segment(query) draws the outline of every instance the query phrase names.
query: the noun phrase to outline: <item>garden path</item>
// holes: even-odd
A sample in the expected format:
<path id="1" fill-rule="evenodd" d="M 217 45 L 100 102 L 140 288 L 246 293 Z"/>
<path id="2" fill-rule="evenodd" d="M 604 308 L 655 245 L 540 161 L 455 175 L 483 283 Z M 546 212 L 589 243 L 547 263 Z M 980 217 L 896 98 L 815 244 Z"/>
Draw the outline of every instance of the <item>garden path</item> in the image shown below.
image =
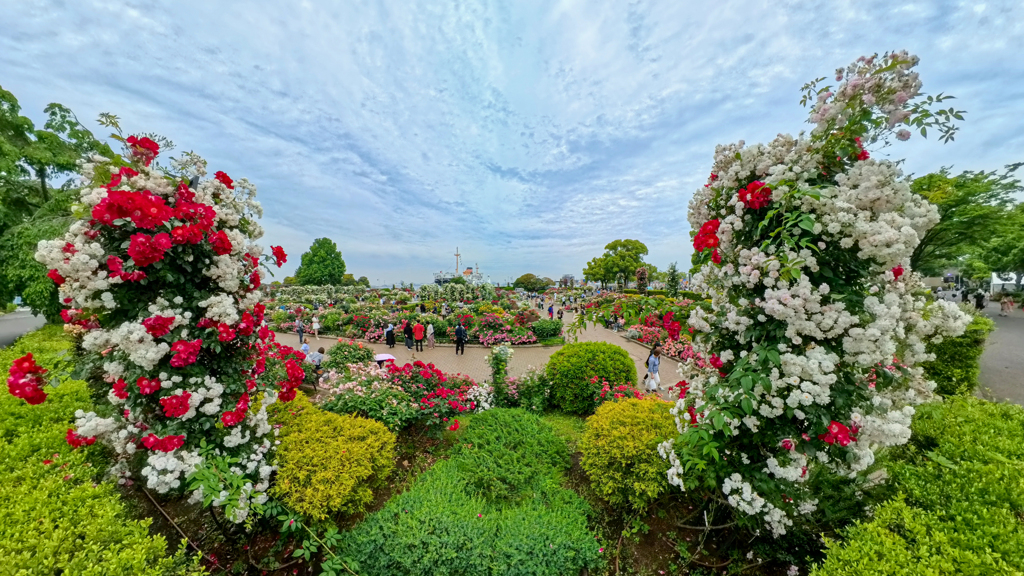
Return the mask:
<path id="1" fill-rule="evenodd" d="M 389 350 L 385 344 L 368 343 L 376 354 L 390 354 L 396 357 L 396 363 L 403 364 L 419 360 L 428 363 L 434 363 L 442 372 L 466 374 L 479 383 L 490 378 L 490 368 L 485 359 L 491 348 L 467 346 L 464 355 L 455 356 L 453 345 L 438 345 L 433 351 L 425 347 L 424 352 L 414 352 L 406 349 L 400 338 L 394 348 Z M 600 341 L 611 343 L 624 348 L 636 364 L 638 379 L 642 379 L 646 371 L 644 365 L 649 351 L 647 347 L 626 339 L 618 334 L 599 326 L 592 325 L 578 335 L 578 342 Z M 508 369 L 509 376 L 520 376 L 531 367 L 543 368 L 552 354 L 562 346 L 545 346 L 541 347 L 516 347 Z M 668 386 L 678 381 L 677 368 L 679 363 L 663 356 L 660 372 L 663 386 Z M 310 338 L 306 335 L 312 351 L 321 346 L 328 350 L 334 342 L 336 337 Z M 293 333 L 278 333 L 277 339 L 281 343 L 298 348 L 298 336 Z M 568 312 L 563 321 L 567 325 L 573 321 L 574 316 Z"/>
<path id="2" fill-rule="evenodd" d="M 1009 317 L 998 316 L 998 303 L 989 303 L 984 313 L 996 322 L 997 328 L 990 336 L 980 360 L 979 390 L 978 395 L 996 401 L 1007 401 L 1024 406 L 1024 356 L 1021 352 L 1024 341 L 1024 313 L 1018 308 L 1013 310 Z"/>
<path id="3" fill-rule="evenodd" d="M 37 329 L 41 327 L 45 324 L 45 319 L 41 316 L 35 316 L 28 309 L 24 309 L 2 315 L 0 315 L 0 349 L 11 344 L 19 337 L 29 332 Z"/>

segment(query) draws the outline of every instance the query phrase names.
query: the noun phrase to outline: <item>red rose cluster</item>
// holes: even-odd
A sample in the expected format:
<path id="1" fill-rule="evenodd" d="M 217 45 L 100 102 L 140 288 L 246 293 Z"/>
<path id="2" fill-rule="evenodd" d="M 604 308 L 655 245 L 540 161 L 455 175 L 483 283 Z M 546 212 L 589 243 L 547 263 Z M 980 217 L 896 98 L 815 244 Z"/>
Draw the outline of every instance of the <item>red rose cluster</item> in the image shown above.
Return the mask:
<path id="1" fill-rule="evenodd" d="M 141 159 L 146 166 L 150 165 L 152 161 L 159 153 L 159 145 L 154 141 L 147 137 L 137 137 L 133 135 L 127 138 L 126 142 L 135 156 Z"/>
<path id="2" fill-rule="evenodd" d="M 15 360 L 10 367 L 7 383 L 10 394 L 15 397 L 24 399 L 29 405 L 38 405 L 46 400 L 47 395 L 42 389 L 45 383 L 42 377 L 47 371 L 36 363 L 32 354 L 28 353 L 24 356 Z"/>
<path id="3" fill-rule="evenodd" d="M 118 277 L 126 282 L 134 282 L 146 278 L 146 272 L 138 270 L 128 273 L 123 270 L 123 260 L 117 256 L 111 255 L 107 259 L 107 266 L 110 271 L 111 277 Z M 139 236 L 146 236 L 139 233 Z M 134 262 L 138 265 L 138 261 Z"/>
<path id="4" fill-rule="evenodd" d="M 161 383 L 159 379 L 149 379 L 145 377 L 139 377 L 136 382 L 141 394 L 148 395 L 158 391 L 161 387 Z"/>
<path id="5" fill-rule="evenodd" d="M 287 378 L 288 379 L 279 383 L 281 390 L 279 397 L 283 402 L 289 402 L 295 398 L 296 394 L 296 390 L 302 383 L 305 377 L 305 373 L 299 364 L 295 359 L 288 359 L 285 363 Z"/>
<path id="6" fill-rule="evenodd" d="M 760 181 L 754 181 L 738 191 L 738 199 L 746 208 L 750 209 L 757 210 L 766 206 L 771 202 L 771 188 Z"/>
<path id="7" fill-rule="evenodd" d="M 175 317 L 171 316 L 154 316 L 145 319 L 141 322 L 143 326 L 150 335 L 155 338 L 159 338 L 170 332 L 172 324 L 174 323 Z"/>
<path id="8" fill-rule="evenodd" d="M 74 431 L 74 429 L 68 428 L 65 440 L 73 449 L 94 444 L 96 440 L 96 436 L 90 437 L 84 437 Z"/>
<path id="9" fill-rule="evenodd" d="M 819 435 L 818 438 L 828 444 L 838 443 L 842 447 L 848 446 L 852 441 L 856 441 L 856 429 L 852 430 L 843 424 L 833 420 L 829 424 L 827 433 Z"/>
<path id="10" fill-rule="evenodd" d="M 221 419 L 223 424 L 228 427 L 238 424 L 243 420 L 249 408 L 250 397 L 247 391 L 239 399 L 234 410 L 222 413 Z M 255 382 L 253 381 L 247 381 L 247 386 L 251 382 L 255 388 Z"/>
<path id="11" fill-rule="evenodd" d="M 148 436 L 142 438 L 142 442 L 145 447 L 154 451 L 171 452 L 183 446 L 185 437 L 184 435 L 169 435 L 161 438 L 151 432 Z"/>
<path id="12" fill-rule="evenodd" d="M 159 402 L 163 408 L 164 414 L 169 418 L 178 418 L 183 416 L 189 412 L 190 408 L 190 403 L 191 393 L 186 390 L 179 394 L 160 398 Z"/>
<path id="13" fill-rule="evenodd" d="M 128 254 L 132 259 L 136 267 L 144 267 L 163 259 L 165 252 L 171 248 L 172 244 L 170 237 L 167 233 L 162 232 L 152 236 L 140 233 L 133 234 L 130 238 L 130 244 L 128 248 Z"/>
<path id="14" fill-rule="evenodd" d="M 674 341 L 679 339 L 681 331 L 681 323 L 672 319 L 675 317 L 673 312 L 669 311 L 664 316 L 662 320 L 663 327 L 668 333 L 670 339 Z"/>
<path id="15" fill-rule="evenodd" d="M 694 238 L 693 244 L 696 251 L 701 252 L 707 248 L 716 248 L 719 244 L 719 239 L 717 235 L 720 225 L 720 220 L 715 219 L 707 221 L 700 229 Z"/>
<path id="16" fill-rule="evenodd" d="M 176 341 L 171 347 L 171 351 L 177 353 L 171 358 L 170 363 L 172 367 L 179 368 L 193 364 L 197 359 L 198 354 L 202 346 L 202 339 L 198 339 L 192 341 L 180 340 Z"/>

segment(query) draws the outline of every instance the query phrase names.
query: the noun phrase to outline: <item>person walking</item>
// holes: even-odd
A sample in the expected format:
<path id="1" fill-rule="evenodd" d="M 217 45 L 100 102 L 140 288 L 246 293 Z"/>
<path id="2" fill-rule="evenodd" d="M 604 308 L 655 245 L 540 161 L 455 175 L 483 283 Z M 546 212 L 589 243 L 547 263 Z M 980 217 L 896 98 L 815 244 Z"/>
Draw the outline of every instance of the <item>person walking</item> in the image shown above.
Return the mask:
<path id="1" fill-rule="evenodd" d="M 416 352 L 423 352 L 423 342 L 425 334 L 425 328 L 421 322 L 417 321 L 413 328 L 413 331 L 415 340 Z"/>
<path id="2" fill-rule="evenodd" d="M 428 323 L 426 331 L 428 347 L 433 350 L 435 346 L 435 334 L 434 328 L 432 322 Z"/>
<path id="3" fill-rule="evenodd" d="M 553 305 L 549 305 L 548 309 L 549 319 L 553 319 L 554 316 L 554 312 Z"/>
<path id="4" fill-rule="evenodd" d="M 421 315 L 426 313 L 426 307 L 425 303 L 421 302 L 420 307 L 419 306 Z"/>
<path id="5" fill-rule="evenodd" d="M 564 315 L 563 309 L 560 308 L 557 313 L 558 319 L 561 321 L 563 318 L 563 313 Z"/>
<path id="6" fill-rule="evenodd" d="M 985 305 L 985 294 L 980 288 L 974 295 L 975 302 L 975 306 L 976 310 L 980 312 L 984 309 Z"/>
<path id="7" fill-rule="evenodd" d="M 388 348 L 394 348 L 395 344 L 395 338 L 394 327 L 392 323 L 389 323 L 388 327 L 385 330 L 385 336 L 386 344 Z"/>
<path id="8" fill-rule="evenodd" d="M 646 391 L 651 392 L 661 389 L 659 372 L 661 351 L 660 345 L 656 343 L 653 347 L 649 355 L 646 363 L 647 367 L 647 376 L 645 377 Z"/>
<path id="9" fill-rule="evenodd" d="M 456 355 L 459 355 L 460 349 L 463 356 L 464 354 L 466 337 L 467 337 L 466 329 L 465 329 L 460 321 L 455 329 L 455 333 Z"/>
<path id="10" fill-rule="evenodd" d="M 298 335 L 299 340 L 300 344 L 304 343 L 305 324 L 302 320 L 301 316 L 297 316 L 295 324 L 295 329 Z"/>
<path id="11" fill-rule="evenodd" d="M 1014 301 L 1011 295 L 1007 294 L 1001 299 L 1000 303 L 1001 309 L 1000 316 L 1009 316 L 1014 307 Z"/>
<path id="12" fill-rule="evenodd" d="M 405 320 L 404 325 L 403 332 L 405 344 L 408 350 L 412 351 L 413 347 L 413 335 L 414 337 L 412 325 L 411 321 Z"/>
<path id="13" fill-rule="evenodd" d="M 315 311 L 311 319 L 312 325 L 312 330 L 317 340 L 320 340 L 318 332 L 320 327 L 318 315 L 318 311 Z"/>

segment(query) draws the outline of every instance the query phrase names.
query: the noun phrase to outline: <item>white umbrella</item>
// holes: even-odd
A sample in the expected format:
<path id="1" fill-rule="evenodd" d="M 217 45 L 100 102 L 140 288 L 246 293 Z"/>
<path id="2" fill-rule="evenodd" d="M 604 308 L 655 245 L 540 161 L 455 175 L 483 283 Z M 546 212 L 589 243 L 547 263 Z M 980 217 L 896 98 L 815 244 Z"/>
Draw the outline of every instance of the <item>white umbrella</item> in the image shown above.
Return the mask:
<path id="1" fill-rule="evenodd" d="M 374 360 L 379 362 L 382 361 L 390 360 L 394 360 L 396 359 L 393 355 L 387 354 L 379 354 L 375 355 Z"/>

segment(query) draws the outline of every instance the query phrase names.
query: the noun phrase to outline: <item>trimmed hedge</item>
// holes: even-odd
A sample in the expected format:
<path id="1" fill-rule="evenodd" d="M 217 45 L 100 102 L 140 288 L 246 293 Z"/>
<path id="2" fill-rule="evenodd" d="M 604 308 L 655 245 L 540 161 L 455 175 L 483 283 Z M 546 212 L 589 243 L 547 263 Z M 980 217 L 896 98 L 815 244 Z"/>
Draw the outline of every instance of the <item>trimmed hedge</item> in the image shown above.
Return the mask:
<path id="1" fill-rule="evenodd" d="M 666 474 L 670 464 L 657 454 L 657 444 L 678 434 L 674 418 L 669 411 L 673 404 L 653 399 L 626 399 L 601 405 L 592 416 L 587 419 L 580 447 L 582 454 L 581 465 L 588 475 L 595 492 L 616 508 L 629 507 L 641 511 L 669 489 Z"/>
<path id="2" fill-rule="evenodd" d="M 391 499 L 386 506 L 344 534 L 338 556 L 348 559 L 347 565 L 362 576 L 478 576 L 521 575 L 558 576 L 573 575 L 602 566 L 599 543 L 588 529 L 589 505 L 575 493 L 560 486 L 559 479 L 568 465 L 564 443 L 554 437 L 550 427 L 533 415 L 520 410 L 496 408 L 474 416 L 461 429 L 463 444 L 450 460 L 438 462 L 432 469 L 418 477 L 411 489 Z M 517 473 L 513 466 L 526 465 L 534 471 L 531 477 Z M 504 497 L 512 487 L 518 496 L 513 502 Z M 491 482 L 486 471 L 496 471 L 500 477 Z"/>
<path id="3" fill-rule="evenodd" d="M 922 364 L 926 377 L 936 382 L 936 392 L 942 396 L 971 395 L 978 386 L 978 378 L 980 371 L 979 361 L 989 334 L 995 329 L 995 323 L 990 319 L 980 315 L 975 317 L 961 336 L 953 338 L 947 338 L 938 344 L 932 343 L 927 344 L 927 351 L 936 355 L 936 360 Z"/>
<path id="4" fill-rule="evenodd" d="M 99 448 L 71 449 L 65 441 L 66 432 L 73 424 L 75 410 L 93 410 L 86 382 L 65 378 L 57 388 L 46 387 L 48 398 L 43 404 L 32 406 L 10 395 L 5 386 L 0 391 L 0 564 L 6 573 L 28 575 L 70 574 L 92 576 L 115 574 L 159 575 L 201 573 L 181 550 L 173 557 L 166 557 L 167 543 L 161 535 L 150 536 L 150 519 L 131 520 L 113 482 L 93 482 L 104 471 Z M 28 335 L 0 351 L 0 373 L 6 374 L 14 360 L 31 351 L 38 363 L 56 374 L 73 360 L 73 342 L 65 336 L 61 327 L 50 325 Z"/>
<path id="5" fill-rule="evenodd" d="M 381 422 L 349 415 L 339 415 L 324 411 L 311 404 L 306 396 L 300 392 L 293 401 L 279 407 L 273 413 L 271 421 L 282 426 L 276 462 L 279 467 L 272 492 L 281 498 L 291 509 L 320 521 L 334 513 L 353 514 L 362 512 L 373 499 L 373 490 L 381 486 L 394 468 L 395 437 Z"/>
<path id="6" fill-rule="evenodd" d="M 592 413 L 596 405 L 595 398 L 600 388 L 600 381 L 605 380 L 613 384 L 627 384 L 635 388 L 637 380 L 636 366 L 626 350 L 618 346 L 602 342 L 569 343 L 551 356 L 546 367 L 546 371 L 551 387 L 552 403 L 565 412 L 583 415 Z M 595 376 L 599 379 L 597 385 L 590 382 Z"/>
<path id="7" fill-rule="evenodd" d="M 1019 441 L 1024 434 L 1024 407 L 994 403 L 967 396 L 921 406 L 913 421 L 911 444 L 899 450 L 888 468 L 899 496 L 875 509 L 873 520 L 849 527 L 842 542 L 829 541 L 826 561 L 811 572 L 813 576 L 922 575 L 957 575 L 1024 574 L 1024 526 L 1019 519 L 1024 515 L 1024 445 Z"/>
<path id="8" fill-rule="evenodd" d="M 562 336 L 563 324 L 562 320 L 556 319 L 543 319 L 532 322 L 532 330 L 537 339 L 540 340 Z"/>

